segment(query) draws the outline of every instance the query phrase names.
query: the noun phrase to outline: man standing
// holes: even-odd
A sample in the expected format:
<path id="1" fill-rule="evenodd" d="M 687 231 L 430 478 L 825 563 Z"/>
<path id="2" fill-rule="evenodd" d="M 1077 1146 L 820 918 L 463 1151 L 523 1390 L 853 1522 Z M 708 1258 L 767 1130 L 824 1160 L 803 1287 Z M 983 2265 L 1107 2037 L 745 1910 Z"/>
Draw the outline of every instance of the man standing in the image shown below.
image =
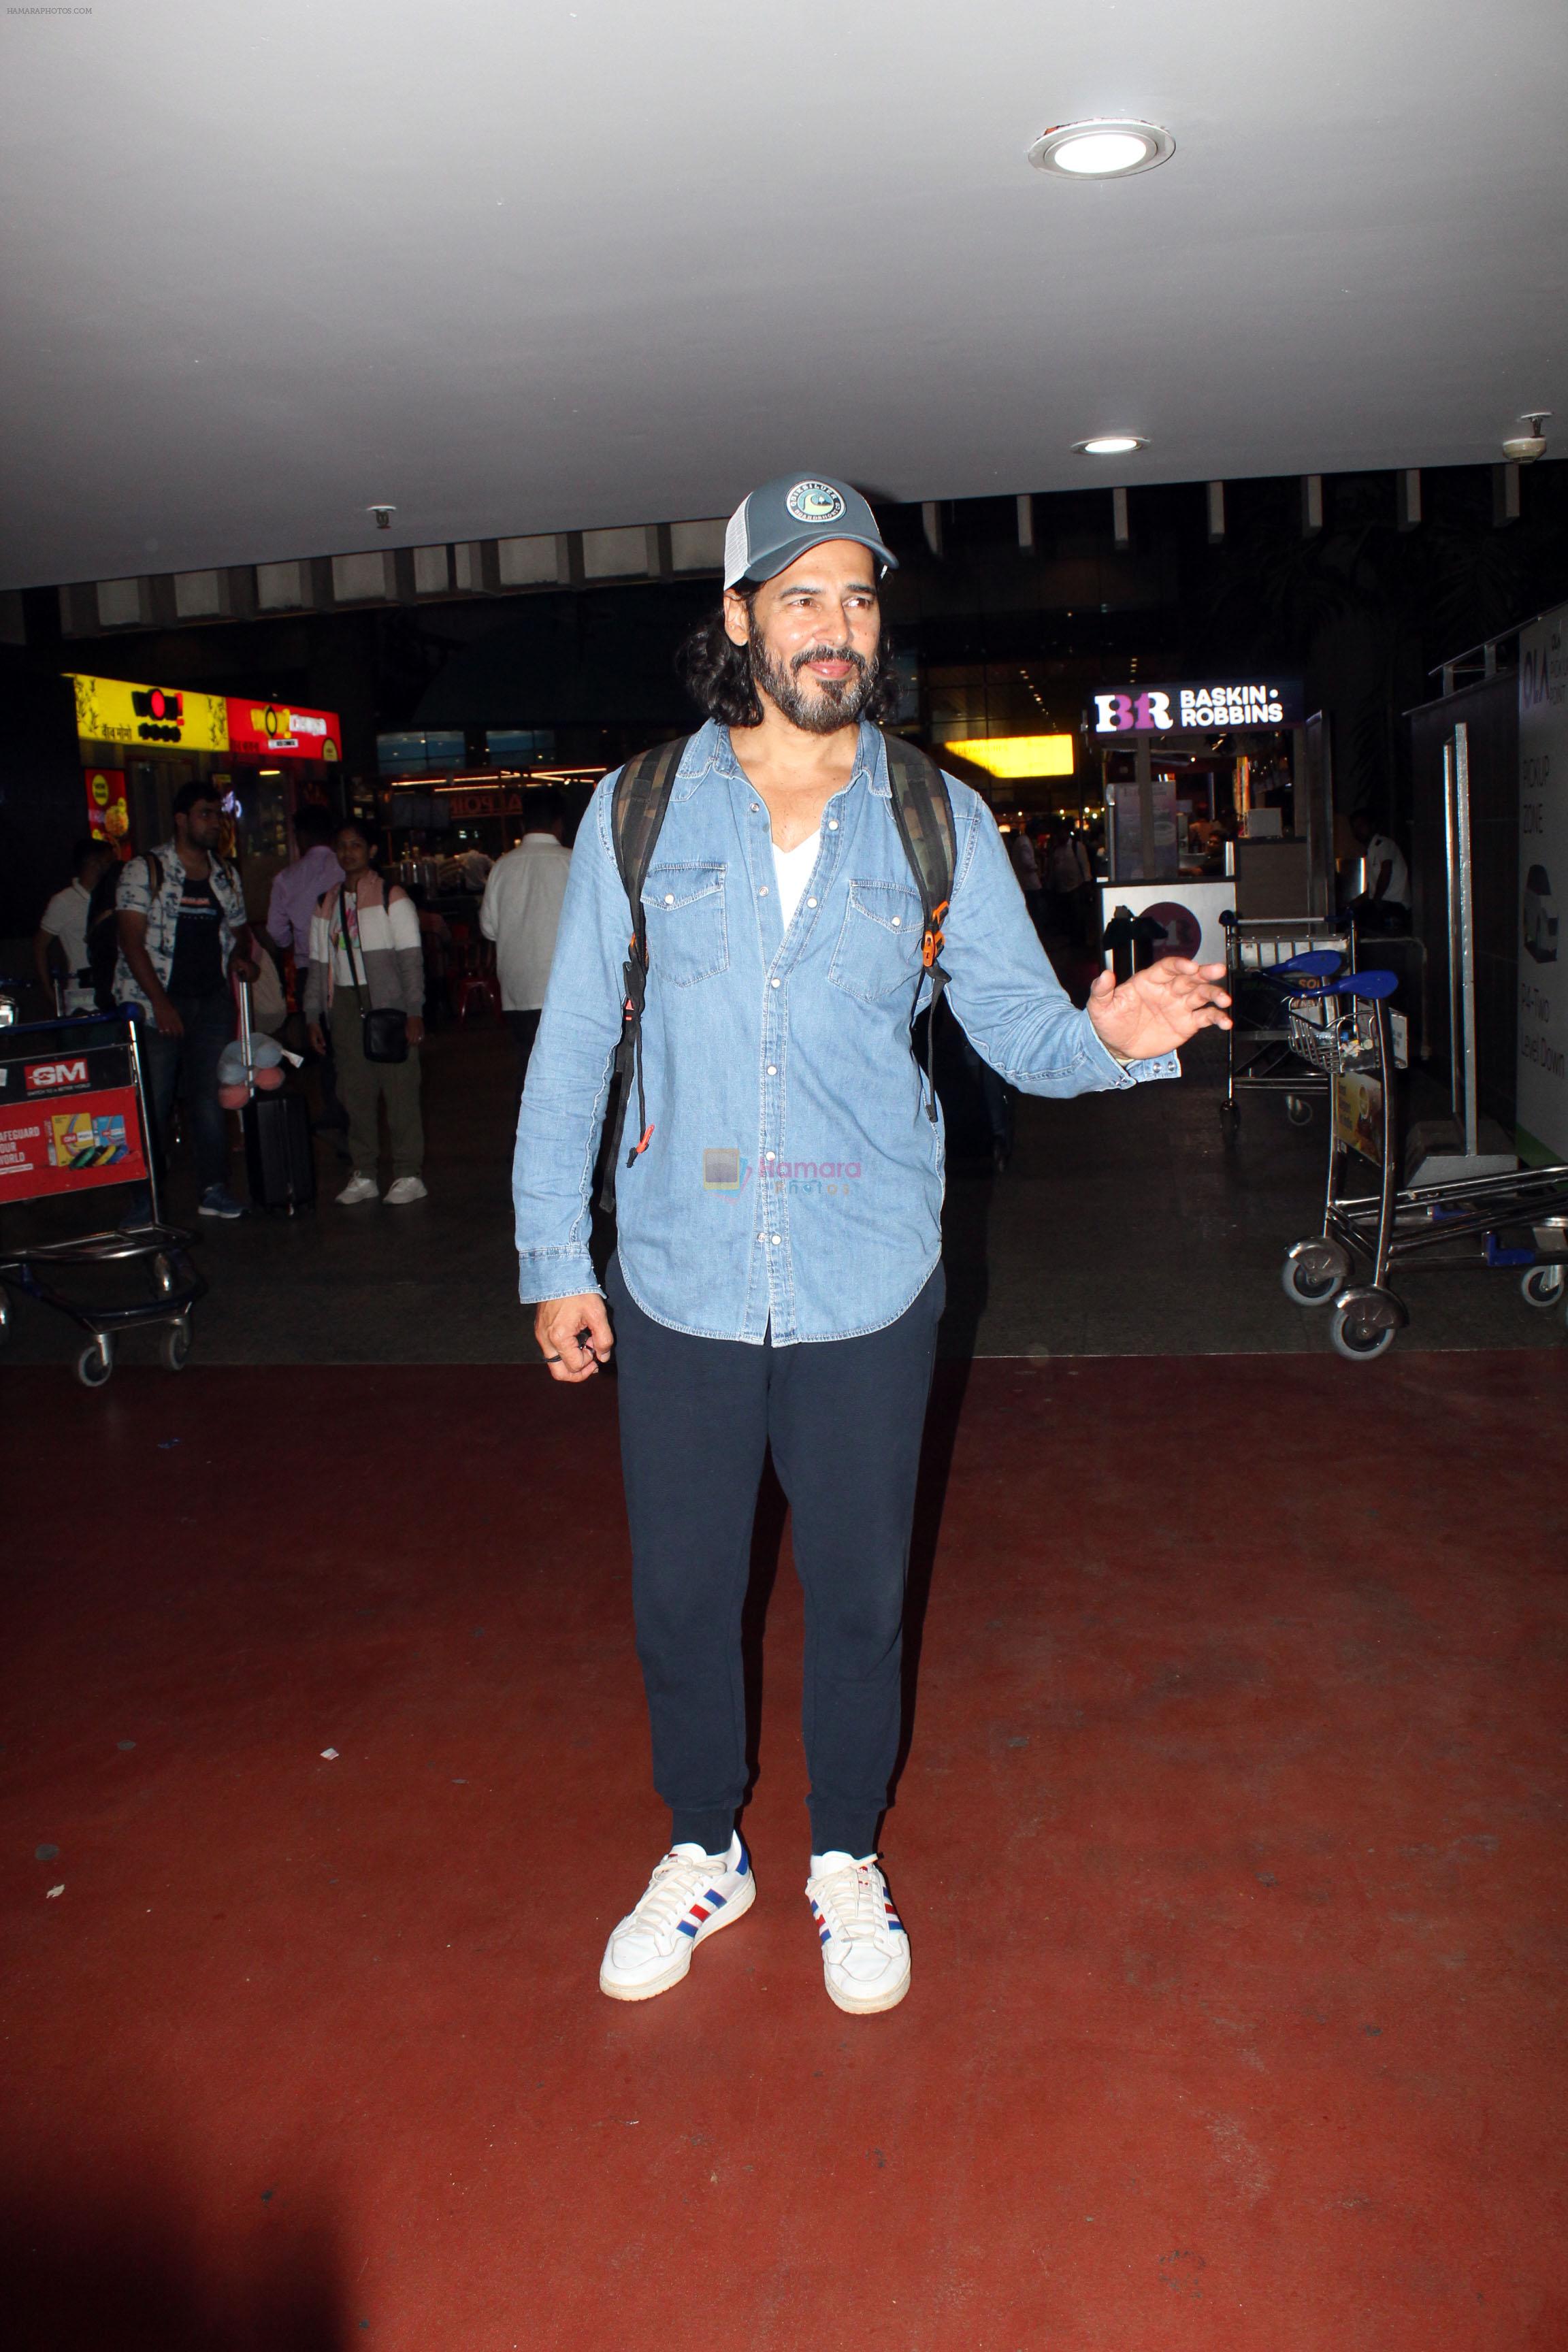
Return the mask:
<path id="1" fill-rule="evenodd" d="M 612 1998 L 645 2000 L 682 1979 L 696 1945 L 751 1907 L 755 1887 L 735 1820 L 747 1783 L 740 1628 L 754 1505 L 765 1448 L 788 1496 L 807 1616 L 805 1717 L 813 1837 L 806 1891 L 830 1999 L 852 2014 L 889 2010 L 910 1988 L 910 1943 L 879 1865 L 875 1844 L 899 1738 L 901 1615 L 920 1442 L 941 1305 L 942 1141 L 908 1032 L 931 987 L 921 963 L 923 913 L 891 802 L 886 746 L 873 721 L 889 708 L 877 583 L 890 557 L 866 501 L 843 481 L 787 476 L 750 495 L 727 530 L 723 608 L 688 650 L 688 678 L 710 717 L 682 754 L 643 891 L 648 951 L 642 1095 L 616 1168 L 618 1244 L 605 1278 L 615 1335 L 588 1255 L 590 1173 L 621 1016 L 629 913 L 612 845 L 613 774 L 601 784 L 578 835 L 542 1022 L 520 1120 L 514 1174 L 521 1295 L 554 1380 L 584 1381 L 619 1347 L 622 1457 L 632 1535 L 636 1628 L 652 1725 L 655 1785 L 673 1813 L 671 1843 L 641 1899 L 610 1936 L 599 1983 Z M 1176 1074 L 1174 1049 L 1198 1028 L 1226 1022 L 1220 969 L 1169 958 L 1118 987 L 1103 974 L 1079 1013 L 1053 979 L 985 803 L 948 778 L 957 845 L 943 958 L 952 1007 L 980 1054 L 1014 1087 L 1054 1097 Z"/>
<path id="2" fill-rule="evenodd" d="M 217 1097 L 217 1060 L 236 1028 L 229 977 L 256 978 L 239 877 L 216 852 L 222 826 L 221 805 L 210 784 L 191 782 L 178 792 L 174 803 L 174 835 L 149 856 L 131 859 L 120 877 L 117 898 L 120 953 L 115 980 L 116 1000 L 140 1007 L 154 1126 L 161 1145 L 178 1093 L 188 1118 L 202 1216 L 233 1219 L 245 1214 L 243 1205 L 227 1192 L 227 1118 Z"/>
<path id="3" fill-rule="evenodd" d="M 1082 944 L 1084 934 L 1084 897 L 1091 878 L 1087 853 L 1072 826 L 1064 820 L 1053 828 L 1048 843 L 1047 883 L 1053 903 L 1055 933 L 1076 945 Z"/>
<path id="4" fill-rule="evenodd" d="M 87 925 L 92 893 L 100 879 L 116 861 L 116 852 L 109 842 L 89 836 L 78 841 L 73 851 L 73 879 L 50 898 L 43 912 L 34 943 L 35 961 L 39 984 L 52 1003 L 55 979 L 60 980 L 64 1010 L 67 1014 L 94 1011 L 95 999 L 88 959 Z"/>
<path id="5" fill-rule="evenodd" d="M 331 845 L 336 825 L 326 808 L 306 803 L 298 810 L 292 822 L 297 857 L 276 875 L 271 886 L 265 926 L 267 938 L 279 956 L 291 952 L 301 991 L 310 961 L 310 924 L 319 900 L 343 882 L 343 871 Z"/>
<path id="6" fill-rule="evenodd" d="M 331 845 L 335 831 L 334 820 L 325 807 L 307 803 L 299 808 L 292 821 L 297 856 L 274 877 L 269 896 L 264 938 L 279 958 L 289 952 L 294 959 L 297 999 L 301 1004 L 309 970 L 311 921 L 319 900 L 343 883 L 343 871 Z M 335 1066 L 328 1038 L 323 1054 L 313 1055 L 321 1090 L 321 1110 L 316 1130 L 346 1135 L 348 1118 L 337 1097 Z"/>
<path id="7" fill-rule="evenodd" d="M 1042 917 L 1042 882 L 1035 841 L 1025 825 L 1020 823 L 1009 836 L 1006 845 L 1013 868 L 1024 895 L 1026 910 L 1037 931 L 1040 931 Z"/>
<path id="8" fill-rule="evenodd" d="M 544 1001 L 572 855 L 562 844 L 567 807 L 563 794 L 552 786 L 525 793 L 522 838 L 519 845 L 500 858 L 488 877 L 479 911 L 480 930 L 497 948 L 497 964 L 504 1013 L 517 1050 L 520 1090 L 524 1083 Z"/>
<path id="9" fill-rule="evenodd" d="M 1367 929 L 1402 932 L 1409 928 L 1410 880 L 1407 862 L 1393 837 L 1378 831 L 1369 812 L 1362 808 L 1352 816 L 1352 829 L 1363 854 L 1363 888 L 1349 909 Z"/>

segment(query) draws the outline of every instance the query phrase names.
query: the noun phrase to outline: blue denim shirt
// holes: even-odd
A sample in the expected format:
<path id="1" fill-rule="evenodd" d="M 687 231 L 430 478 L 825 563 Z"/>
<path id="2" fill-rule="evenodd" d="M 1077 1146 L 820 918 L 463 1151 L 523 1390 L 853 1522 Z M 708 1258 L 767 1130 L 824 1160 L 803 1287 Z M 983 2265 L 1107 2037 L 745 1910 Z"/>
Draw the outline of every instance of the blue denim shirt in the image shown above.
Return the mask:
<path id="1" fill-rule="evenodd" d="M 631 1297 L 657 1321 L 699 1336 L 780 1344 L 850 1337 L 887 1326 L 915 1300 L 940 1256 L 942 1129 L 927 1116 L 925 1078 L 910 1053 L 910 1020 L 931 988 L 921 964 L 922 909 L 892 813 L 885 749 L 879 730 L 863 723 L 852 777 L 824 810 L 817 863 L 787 929 L 781 925 L 768 810 L 743 773 L 723 726 L 706 724 L 685 751 L 644 889 L 649 965 L 642 1037 L 649 1143 L 633 1167 L 616 1170 L 619 1262 Z M 629 917 L 609 831 L 614 773 L 601 783 L 578 835 L 518 1129 L 513 1182 L 523 1302 L 597 1291 L 588 1251 L 592 1175 L 618 1036 Z M 949 777 L 957 833 L 956 873 L 946 926 L 947 1002 L 983 1058 L 1017 1088 L 1058 1097 L 1179 1074 L 1176 1055 L 1123 1067 L 1059 987 L 1036 934 L 991 812 L 973 791 Z"/>

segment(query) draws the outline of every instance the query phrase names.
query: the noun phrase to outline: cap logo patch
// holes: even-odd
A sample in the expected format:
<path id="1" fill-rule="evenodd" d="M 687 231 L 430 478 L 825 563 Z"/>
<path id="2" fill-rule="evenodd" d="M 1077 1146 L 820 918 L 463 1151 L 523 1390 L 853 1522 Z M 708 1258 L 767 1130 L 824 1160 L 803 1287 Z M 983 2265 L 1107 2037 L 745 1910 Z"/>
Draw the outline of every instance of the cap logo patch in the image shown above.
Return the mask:
<path id="1" fill-rule="evenodd" d="M 795 485 L 788 493 L 785 501 L 786 509 L 793 518 L 803 524 L 820 525 L 831 523 L 840 519 L 846 513 L 846 503 L 839 492 L 829 484 L 819 480 L 804 480 Z"/>

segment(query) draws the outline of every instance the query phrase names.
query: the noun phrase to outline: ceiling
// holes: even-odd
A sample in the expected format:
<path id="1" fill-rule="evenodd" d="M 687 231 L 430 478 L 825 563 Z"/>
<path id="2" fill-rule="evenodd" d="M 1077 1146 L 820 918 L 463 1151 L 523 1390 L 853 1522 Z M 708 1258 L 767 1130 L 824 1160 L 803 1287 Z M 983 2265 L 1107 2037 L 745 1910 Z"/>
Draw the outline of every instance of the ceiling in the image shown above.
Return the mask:
<path id="1" fill-rule="evenodd" d="M 861 0 L 835 9 L 616 0 L 99 0 L 92 11 L 0 17 L 0 192 L 5 205 L 2 586 L 109 577 L 351 550 L 368 543 L 372 501 L 395 505 L 394 544 L 721 515 L 754 481 L 798 464 L 914 500 L 1083 485 L 1491 461 L 1521 410 L 1555 406 L 1568 436 L 1567 36 L 1560 0 Z M 1025 152 L 1044 126 L 1079 115 L 1139 115 L 1174 132 L 1173 160 L 1120 184 L 1073 183 L 1029 169 Z M 1074 439 L 1115 425 L 1148 435 L 1148 449 L 1110 467 L 1072 454 Z"/>

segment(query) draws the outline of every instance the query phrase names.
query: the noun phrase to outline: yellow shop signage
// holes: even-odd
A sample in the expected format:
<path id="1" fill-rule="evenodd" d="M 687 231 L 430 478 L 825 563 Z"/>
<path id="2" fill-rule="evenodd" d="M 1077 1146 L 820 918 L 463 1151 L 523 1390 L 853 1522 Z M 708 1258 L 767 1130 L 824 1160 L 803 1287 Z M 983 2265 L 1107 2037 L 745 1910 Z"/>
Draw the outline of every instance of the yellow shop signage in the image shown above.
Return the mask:
<path id="1" fill-rule="evenodd" d="M 169 748 L 223 752 L 229 749 L 226 701 L 222 698 L 182 689 L 72 674 L 79 738 L 84 741 L 118 743 L 143 750 Z"/>

